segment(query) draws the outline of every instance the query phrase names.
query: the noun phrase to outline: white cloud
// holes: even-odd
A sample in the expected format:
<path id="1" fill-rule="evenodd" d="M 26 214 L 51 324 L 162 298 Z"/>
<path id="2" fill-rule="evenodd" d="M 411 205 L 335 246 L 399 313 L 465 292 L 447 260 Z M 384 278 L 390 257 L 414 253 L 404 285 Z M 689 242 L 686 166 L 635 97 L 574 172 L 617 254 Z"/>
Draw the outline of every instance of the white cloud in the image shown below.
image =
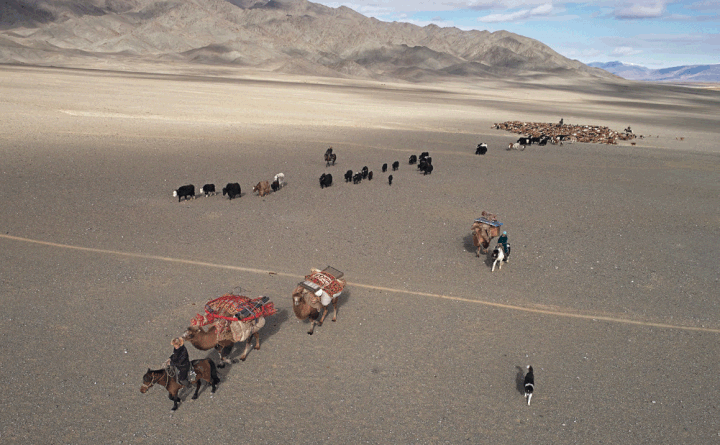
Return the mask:
<path id="1" fill-rule="evenodd" d="M 489 23 L 522 21 L 537 17 L 544 17 L 549 15 L 553 12 L 553 8 L 552 4 L 547 3 L 531 9 L 526 9 L 506 14 L 492 14 L 477 18 L 479 22 Z"/>
<path id="2" fill-rule="evenodd" d="M 653 1 L 641 1 L 629 2 L 619 7 L 615 8 L 613 15 L 615 18 L 622 19 L 644 19 L 661 17 L 665 12 L 668 1 L 667 0 Z"/>
<path id="3" fill-rule="evenodd" d="M 613 50 L 611 54 L 613 56 L 618 56 L 623 57 L 630 56 L 638 54 L 642 52 L 641 50 L 633 49 L 635 48 L 624 46 L 626 47 L 618 47 Z"/>

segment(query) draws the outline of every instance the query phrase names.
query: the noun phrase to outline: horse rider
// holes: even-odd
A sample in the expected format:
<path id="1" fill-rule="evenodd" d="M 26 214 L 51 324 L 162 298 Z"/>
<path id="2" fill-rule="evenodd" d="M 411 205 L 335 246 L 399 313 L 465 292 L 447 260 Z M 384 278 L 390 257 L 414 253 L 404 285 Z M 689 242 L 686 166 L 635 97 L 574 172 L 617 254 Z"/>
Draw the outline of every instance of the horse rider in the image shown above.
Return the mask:
<path id="1" fill-rule="evenodd" d="M 174 365 L 179 371 L 177 378 L 178 383 L 184 386 L 189 386 L 189 381 L 186 379 L 190 368 L 190 363 L 188 351 L 184 345 L 184 339 L 177 337 L 170 342 L 174 349 L 173 353 L 166 362 L 166 366 L 170 364 Z"/>
<path id="2" fill-rule="evenodd" d="M 510 250 L 510 246 L 508 240 L 507 232 L 503 231 L 502 235 L 499 237 L 497 243 L 502 245 L 503 246 L 503 250 L 505 255 L 504 262 L 508 262 L 509 258 Z"/>

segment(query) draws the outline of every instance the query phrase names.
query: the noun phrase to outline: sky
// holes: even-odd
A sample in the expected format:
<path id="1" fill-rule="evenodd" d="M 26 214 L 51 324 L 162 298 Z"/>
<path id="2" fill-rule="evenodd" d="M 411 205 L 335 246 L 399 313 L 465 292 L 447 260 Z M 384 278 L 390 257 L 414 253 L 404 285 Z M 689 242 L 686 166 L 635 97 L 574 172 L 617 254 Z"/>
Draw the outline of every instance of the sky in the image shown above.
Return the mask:
<path id="1" fill-rule="evenodd" d="M 617 61 L 655 69 L 687 65 L 720 64 L 720 0 L 675 1 L 663 0 L 598 0 L 590 2 L 568 2 L 559 0 L 371 0 L 330 1 L 310 0 L 331 7 L 346 6 L 366 16 L 389 22 L 395 21 L 412 23 L 421 26 L 432 24 L 442 27 L 455 27 L 464 30 L 508 31 L 538 40 L 564 56 L 584 63 Z"/>

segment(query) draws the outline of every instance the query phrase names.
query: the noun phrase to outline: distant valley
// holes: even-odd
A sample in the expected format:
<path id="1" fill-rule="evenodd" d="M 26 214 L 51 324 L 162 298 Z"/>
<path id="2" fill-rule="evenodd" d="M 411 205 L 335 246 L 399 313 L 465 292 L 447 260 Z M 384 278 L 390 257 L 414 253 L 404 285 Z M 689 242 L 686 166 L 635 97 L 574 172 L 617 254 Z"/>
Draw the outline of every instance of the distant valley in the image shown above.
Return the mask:
<path id="1" fill-rule="evenodd" d="M 596 62 L 587 65 L 602 69 L 620 77 L 631 80 L 667 82 L 702 82 L 713 83 L 720 82 L 720 64 L 706 65 L 698 65 L 682 66 L 659 69 L 652 69 L 637 65 L 625 64 L 618 61 L 604 63 Z"/>

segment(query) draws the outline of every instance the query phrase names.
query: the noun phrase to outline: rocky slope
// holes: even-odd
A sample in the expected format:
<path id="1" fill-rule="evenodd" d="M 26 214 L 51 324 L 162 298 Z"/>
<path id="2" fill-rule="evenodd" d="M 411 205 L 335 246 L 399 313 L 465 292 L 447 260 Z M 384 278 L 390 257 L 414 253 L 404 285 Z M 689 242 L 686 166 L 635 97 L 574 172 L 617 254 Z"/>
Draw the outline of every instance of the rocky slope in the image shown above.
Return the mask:
<path id="1" fill-rule="evenodd" d="M 71 66 L 79 60 L 174 61 L 242 66 L 290 73 L 383 79 L 429 80 L 442 77 L 483 77 L 543 74 L 608 77 L 607 73 L 562 56 L 538 41 L 508 32 L 466 31 L 432 25 L 421 27 L 406 23 L 389 23 L 366 17 L 346 7 L 332 8 L 302 0 L 85 0 L 9 0 L 0 4 L 0 62 Z"/>

